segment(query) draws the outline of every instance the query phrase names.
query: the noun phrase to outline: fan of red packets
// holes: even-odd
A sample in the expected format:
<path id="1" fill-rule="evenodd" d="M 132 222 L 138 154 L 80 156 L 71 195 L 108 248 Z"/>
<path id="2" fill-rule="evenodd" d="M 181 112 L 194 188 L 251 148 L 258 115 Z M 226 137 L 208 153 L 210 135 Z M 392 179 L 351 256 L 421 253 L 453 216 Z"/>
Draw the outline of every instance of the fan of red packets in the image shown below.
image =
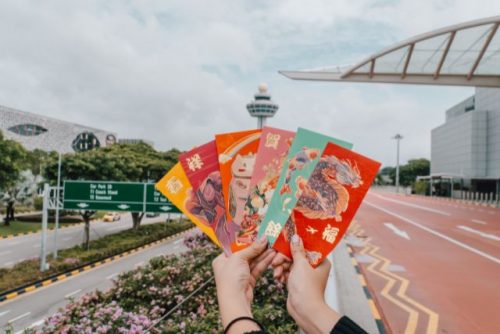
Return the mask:
<path id="1" fill-rule="evenodd" d="M 354 152 L 351 143 L 301 128 L 294 132 L 268 127 L 259 129 L 219 134 L 213 140 L 180 155 L 179 161 L 155 186 L 164 195 L 228 255 L 243 249 L 262 236 L 266 236 L 270 246 L 290 258 L 289 240 L 296 233 L 302 238 L 309 262 L 315 267 L 333 250 L 346 231 L 369 188 L 380 166 L 377 162 Z"/>

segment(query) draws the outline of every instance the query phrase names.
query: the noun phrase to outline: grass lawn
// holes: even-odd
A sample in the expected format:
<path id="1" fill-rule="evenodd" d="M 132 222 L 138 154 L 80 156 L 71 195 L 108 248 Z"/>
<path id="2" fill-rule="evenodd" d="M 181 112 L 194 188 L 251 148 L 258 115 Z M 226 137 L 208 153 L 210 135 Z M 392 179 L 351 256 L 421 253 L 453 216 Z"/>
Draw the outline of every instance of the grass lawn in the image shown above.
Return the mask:
<path id="1" fill-rule="evenodd" d="M 0 236 L 29 232 L 30 231 L 36 231 L 41 230 L 42 224 L 33 222 L 27 222 L 11 221 L 9 226 L 5 226 L 2 221 L 0 224 Z M 74 225 L 72 224 L 64 223 L 60 223 L 59 227 L 60 226 Z M 54 223 L 48 223 L 49 228 L 54 227 Z"/>

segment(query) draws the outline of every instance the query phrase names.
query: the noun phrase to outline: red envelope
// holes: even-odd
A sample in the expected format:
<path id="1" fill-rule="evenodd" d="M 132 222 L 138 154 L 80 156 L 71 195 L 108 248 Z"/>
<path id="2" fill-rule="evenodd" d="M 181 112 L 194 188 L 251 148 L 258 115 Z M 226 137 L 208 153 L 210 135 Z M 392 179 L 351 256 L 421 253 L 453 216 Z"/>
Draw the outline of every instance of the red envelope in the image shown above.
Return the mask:
<path id="1" fill-rule="evenodd" d="M 223 193 L 222 192 L 222 185 L 217 152 L 215 141 L 212 141 L 180 155 L 179 160 L 192 186 L 192 190 L 186 200 L 185 206 L 188 211 L 213 229 L 226 254 L 231 254 L 231 249 L 230 244 L 234 240 L 235 232 L 230 223 L 226 221 Z"/>
<path id="2" fill-rule="evenodd" d="M 302 190 L 302 194 L 283 230 L 273 247 L 278 251 L 291 258 L 289 240 L 296 233 L 302 238 L 308 260 L 313 267 L 317 267 L 335 247 L 342 238 L 373 181 L 380 166 L 380 163 L 337 145 L 329 142 L 325 148 L 319 161 L 307 183 L 299 185 Z"/>

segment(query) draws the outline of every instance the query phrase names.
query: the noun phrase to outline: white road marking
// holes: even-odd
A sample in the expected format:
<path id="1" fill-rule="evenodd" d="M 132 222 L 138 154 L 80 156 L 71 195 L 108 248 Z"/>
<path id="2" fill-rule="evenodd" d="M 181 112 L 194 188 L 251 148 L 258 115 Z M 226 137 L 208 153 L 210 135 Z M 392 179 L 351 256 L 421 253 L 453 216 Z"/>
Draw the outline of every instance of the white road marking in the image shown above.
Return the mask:
<path id="1" fill-rule="evenodd" d="M 431 212 L 447 216 L 451 216 L 451 214 L 447 212 L 439 210 L 434 209 L 427 207 L 415 204 L 408 203 L 406 202 L 393 199 L 384 197 L 377 194 L 372 194 L 375 196 L 387 201 L 389 201 L 407 206 L 412 207 Z"/>
<path id="2" fill-rule="evenodd" d="M 27 312 L 23 314 L 9 320 L 8 319 L 8 323 L 12 323 L 31 314 L 31 312 Z"/>
<path id="3" fill-rule="evenodd" d="M 8 254 L 12 252 L 12 251 L 9 250 L 9 251 L 0 252 L 0 256 Z"/>
<path id="4" fill-rule="evenodd" d="M 74 295 L 75 295 L 80 292 L 82 291 L 82 289 L 78 289 L 70 293 L 68 293 L 68 294 L 63 297 L 65 298 L 69 298 Z"/>
<path id="5" fill-rule="evenodd" d="M 410 240 L 410 238 L 407 232 L 399 229 L 393 224 L 391 223 L 384 223 L 385 226 L 391 230 L 397 235 L 408 240 Z"/>
<path id="6" fill-rule="evenodd" d="M 174 244 L 176 244 L 176 245 L 184 241 L 184 238 L 182 238 L 180 239 L 175 241 Z"/>
<path id="7" fill-rule="evenodd" d="M 497 264 L 500 264 L 500 259 L 493 256 L 461 242 L 425 226 L 410 219 L 393 212 L 389 210 L 383 208 L 370 202 L 365 200 L 365 203 L 377 209 L 386 213 L 402 220 L 417 227 L 434 235 L 450 242 L 462 248 L 472 252 L 489 260 Z"/>
<path id="8" fill-rule="evenodd" d="M 474 223 L 479 224 L 486 225 L 487 223 L 483 221 L 474 219 L 470 220 Z"/>
<path id="9" fill-rule="evenodd" d="M 41 319 L 31 324 L 28 328 L 31 329 L 39 326 L 43 324 L 45 320 L 43 319 Z"/>
<path id="10" fill-rule="evenodd" d="M 13 241 L 8 244 L 10 245 L 16 245 L 21 243 L 21 241 Z"/>
<path id="11" fill-rule="evenodd" d="M 482 232 L 466 226 L 461 225 L 457 226 L 457 227 L 463 230 L 479 235 L 485 238 L 490 239 L 496 241 L 500 241 L 500 237 L 498 237 L 495 235 L 487 233 Z"/>
<path id="12" fill-rule="evenodd" d="M 9 310 L 1 312 L 0 313 L 0 317 L 1 317 L 9 313 L 11 311 Z"/>
<path id="13" fill-rule="evenodd" d="M 112 279 L 117 276 L 119 275 L 119 273 L 116 273 L 112 274 L 106 277 L 106 279 L 110 280 L 111 279 Z"/>

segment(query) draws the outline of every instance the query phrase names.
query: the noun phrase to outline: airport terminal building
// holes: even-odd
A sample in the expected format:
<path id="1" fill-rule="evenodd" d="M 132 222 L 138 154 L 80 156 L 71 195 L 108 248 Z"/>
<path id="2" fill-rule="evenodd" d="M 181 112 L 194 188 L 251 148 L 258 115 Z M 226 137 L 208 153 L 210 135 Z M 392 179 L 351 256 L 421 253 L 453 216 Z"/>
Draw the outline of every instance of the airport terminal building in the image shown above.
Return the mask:
<path id="1" fill-rule="evenodd" d="M 107 130 L 97 129 L 52 118 L 6 107 L 0 105 L 0 130 L 3 134 L 5 138 L 17 141 L 23 145 L 27 150 L 40 149 L 46 151 L 55 151 L 63 153 L 84 151 L 95 148 L 108 146 L 117 142 L 117 138 L 116 133 Z"/>
<path id="2" fill-rule="evenodd" d="M 500 89 L 492 88 L 481 88 L 477 87 L 474 95 L 454 106 L 446 111 L 446 120 L 444 124 L 432 130 L 431 135 L 431 179 L 436 186 L 436 195 L 447 196 L 461 198 L 461 190 L 486 194 L 500 194 Z"/>

